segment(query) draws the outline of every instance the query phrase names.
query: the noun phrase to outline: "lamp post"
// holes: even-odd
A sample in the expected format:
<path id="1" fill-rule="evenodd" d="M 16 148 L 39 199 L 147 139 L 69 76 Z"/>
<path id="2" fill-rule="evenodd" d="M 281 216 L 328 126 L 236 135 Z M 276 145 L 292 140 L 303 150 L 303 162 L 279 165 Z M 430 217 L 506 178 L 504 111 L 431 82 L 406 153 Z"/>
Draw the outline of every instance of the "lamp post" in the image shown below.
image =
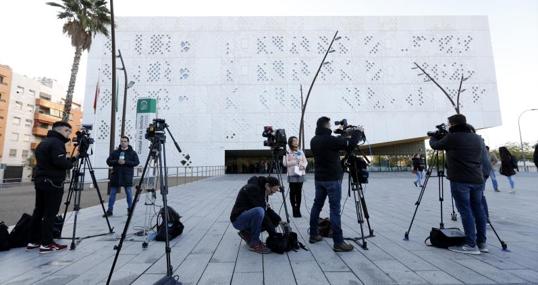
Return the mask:
<path id="1" fill-rule="evenodd" d="M 523 114 L 530 111 L 538 111 L 538 108 L 532 108 L 534 109 L 529 109 L 525 110 L 519 115 L 518 120 L 518 126 L 520 139 L 521 155 L 523 161 L 524 171 L 526 171 L 526 160 L 523 147 L 522 132 L 521 134 L 520 120 Z"/>
<path id="2" fill-rule="evenodd" d="M 130 81 L 129 83 L 127 73 L 123 58 L 119 49 L 118 51 L 118 56 L 120 59 L 122 66 L 122 67 L 117 69 L 122 70 L 123 70 L 124 74 L 124 86 L 123 107 L 122 111 L 121 132 L 122 138 L 125 134 L 125 122 L 126 110 L 127 94 L 127 90 L 132 87 L 135 83 L 136 82 Z"/>

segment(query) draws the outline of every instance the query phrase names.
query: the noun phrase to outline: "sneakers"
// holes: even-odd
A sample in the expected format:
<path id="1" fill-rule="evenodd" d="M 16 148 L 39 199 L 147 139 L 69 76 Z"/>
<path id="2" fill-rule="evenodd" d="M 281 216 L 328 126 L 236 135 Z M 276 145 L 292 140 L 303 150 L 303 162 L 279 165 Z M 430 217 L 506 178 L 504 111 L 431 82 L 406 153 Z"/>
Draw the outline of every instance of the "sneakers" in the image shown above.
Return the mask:
<path id="1" fill-rule="evenodd" d="M 508 191 L 509 193 L 514 194 L 515 194 L 516 190 L 514 189 L 512 189 Z"/>
<path id="2" fill-rule="evenodd" d="M 336 252 L 348 252 L 353 250 L 353 245 L 343 242 L 339 244 L 335 244 L 333 247 L 333 250 Z"/>
<path id="3" fill-rule="evenodd" d="M 39 248 L 40 255 L 42 253 L 46 253 L 54 251 L 62 250 L 68 247 L 66 246 L 68 245 L 64 245 L 53 243 L 50 244 L 45 246 L 43 245 L 42 244 Z"/>
<path id="4" fill-rule="evenodd" d="M 244 230 L 240 231 L 239 230 L 238 234 L 241 238 L 243 240 L 248 244 L 250 240 L 251 236 L 249 232 L 247 231 L 242 231 Z"/>
<path id="5" fill-rule="evenodd" d="M 414 183 L 415 187 L 418 187 L 417 181 L 412 182 Z"/>
<path id="6" fill-rule="evenodd" d="M 501 192 L 498 188 L 493 190 L 496 192 Z"/>
<path id="7" fill-rule="evenodd" d="M 448 250 L 459 253 L 463 253 L 467 254 L 478 255 L 480 254 L 480 250 L 476 247 L 478 246 L 471 247 L 467 245 L 462 245 L 464 246 L 456 246 L 448 247 Z"/>
<path id="8" fill-rule="evenodd" d="M 486 243 L 480 243 L 482 244 L 477 244 L 477 246 L 480 252 L 483 253 L 489 253 L 489 249 L 487 247 Z"/>
<path id="9" fill-rule="evenodd" d="M 267 248 L 265 244 L 262 242 L 256 242 L 252 245 L 249 245 L 248 248 L 250 250 L 257 253 L 262 254 L 267 254 L 271 252 L 269 248 Z"/>
<path id="10" fill-rule="evenodd" d="M 26 250 L 30 250 L 35 249 L 40 247 L 40 245 L 38 244 L 33 243 L 29 242 L 26 247 Z"/>
<path id="11" fill-rule="evenodd" d="M 312 244 L 323 240 L 323 237 L 321 235 L 317 235 L 315 236 L 310 236 L 309 240 L 310 244 L 311 242 Z"/>
<path id="12" fill-rule="evenodd" d="M 103 218 L 112 216 L 113 214 L 113 212 L 109 210 L 107 210 L 105 214 L 102 215 Z"/>

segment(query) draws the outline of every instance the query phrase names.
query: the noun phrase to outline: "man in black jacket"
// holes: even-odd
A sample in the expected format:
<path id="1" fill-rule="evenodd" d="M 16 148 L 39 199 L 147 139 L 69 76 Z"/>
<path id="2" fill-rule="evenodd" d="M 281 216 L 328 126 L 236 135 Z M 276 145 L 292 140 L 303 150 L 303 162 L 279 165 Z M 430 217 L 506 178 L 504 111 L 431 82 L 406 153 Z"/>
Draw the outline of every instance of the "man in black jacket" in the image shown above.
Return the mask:
<path id="1" fill-rule="evenodd" d="M 268 196 L 278 192 L 280 188 L 280 184 L 277 178 L 273 177 L 253 176 L 248 180 L 247 185 L 243 186 L 238 194 L 230 216 L 231 223 L 239 232 L 240 237 L 245 241 L 249 249 L 255 252 L 263 254 L 271 252 L 259 238 L 261 231 L 266 230 L 271 235 L 276 233 L 275 228 L 281 220 L 278 214 L 273 211 L 267 204 L 267 200 Z"/>
<path id="2" fill-rule="evenodd" d="M 462 222 L 466 236 L 465 243 L 463 246 L 459 246 L 449 247 L 449 250 L 461 253 L 476 254 L 488 251 L 486 245 L 486 217 L 483 205 L 484 175 L 482 167 L 483 155 L 485 146 L 480 136 L 476 135 L 471 127 L 467 124 L 465 116 L 457 114 L 448 118 L 449 124 L 449 133 L 442 138 L 436 137 L 430 137 L 430 145 L 434 150 L 446 150 L 447 176 L 450 181 L 451 191 L 457 208 L 461 216 Z"/>
<path id="3" fill-rule="evenodd" d="M 107 212 L 103 216 L 113 216 L 113 209 L 117 192 L 119 187 L 124 187 L 126 195 L 127 206 L 129 211 L 132 205 L 132 187 L 133 183 L 134 169 L 139 163 L 139 159 L 137 154 L 129 144 L 129 138 L 124 135 L 121 139 L 119 148 L 112 152 L 106 161 L 109 166 L 113 167 L 110 184 L 110 193 Z"/>
<path id="4" fill-rule="evenodd" d="M 351 138 L 337 137 L 331 135 L 330 123 L 330 119 L 326 117 L 320 117 L 317 122 L 316 134 L 311 141 L 311 149 L 314 156 L 315 164 L 315 182 L 316 194 L 310 217 L 310 234 L 309 242 L 314 243 L 322 240 L 318 230 L 319 215 L 327 197 L 329 198 L 331 227 L 333 231 L 333 239 L 334 243 L 333 250 L 337 252 L 345 252 L 353 250 L 353 245 L 344 242 L 341 226 L 340 214 L 341 186 L 343 175 L 343 171 L 340 159 L 340 151 L 346 150 L 350 150 L 356 146 L 360 137 L 357 132 L 353 132 Z"/>
<path id="5" fill-rule="evenodd" d="M 34 179 L 36 194 L 35 205 L 27 250 L 34 249 L 39 247 L 40 253 L 45 253 L 57 250 L 65 249 L 67 245 L 61 245 L 54 242 L 53 237 L 53 224 L 60 207 L 64 190 L 64 181 L 66 177 L 66 171 L 72 168 L 73 164 L 71 159 L 67 158 L 66 154 L 65 143 L 69 142 L 69 137 L 71 133 L 71 127 L 67 122 L 58 121 L 53 124 L 52 129 L 36 148 L 35 155 L 37 162 L 35 169 L 35 179 Z"/>

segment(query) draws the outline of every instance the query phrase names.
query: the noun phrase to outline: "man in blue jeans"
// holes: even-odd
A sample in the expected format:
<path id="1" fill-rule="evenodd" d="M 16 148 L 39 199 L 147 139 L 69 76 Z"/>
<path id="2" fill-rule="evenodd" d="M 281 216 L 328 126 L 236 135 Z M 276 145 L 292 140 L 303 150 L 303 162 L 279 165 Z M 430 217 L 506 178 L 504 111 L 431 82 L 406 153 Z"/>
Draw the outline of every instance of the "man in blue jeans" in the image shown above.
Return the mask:
<path id="1" fill-rule="evenodd" d="M 315 243 L 323 240 L 318 229 L 319 216 L 327 197 L 329 198 L 330 216 L 331 227 L 333 232 L 333 238 L 334 244 L 332 249 L 336 252 L 347 252 L 353 250 L 353 245 L 344 242 L 341 226 L 340 204 L 341 198 L 341 186 L 343 175 L 343 171 L 340 159 L 340 151 L 350 150 L 357 145 L 359 138 L 359 132 L 351 132 L 351 138 L 337 137 L 331 135 L 330 120 L 328 117 L 320 117 L 317 122 L 316 134 L 312 139 L 310 143 L 315 162 L 315 183 L 316 193 L 310 216 L 310 234 L 309 243 Z"/>
<path id="2" fill-rule="evenodd" d="M 486 244 L 486 225 L 487 221 L 483 205 L 483 194 L 485 183 L 482 165 L 483 155 L 485 147 L 481 137 L 474 133 L 472 126 L 467 124 L 465 116 L 457 114 L 448 118 L 449 126 L 449 133 L 441 137 L 435 136 L 430 137 L 430 145 L 434 150 L 446 150 L 447 175 L 450 182 L 451 190 L 457 209 L 460 214 L 463 226 L 466 236 L 464 245 L 459 246 L 449 247 L 449 250 L 460 253 L 477 254 L 488 252 Z"/>
<path id="3" fill-rule="evenodd" d="M 270 251 L 260 239 L 260 235 L 262 231 L 266 230 L 270 236 L 276 233 L 275 227 L 280 223 L 281 219 L 278 214 L 273 211 L 266 203 L 268 196 L 280 191 L 280 184 L 278 179 L 274 177 L 253 176 L 248 180 L 247 184 L 241 188 L 238 194 L 230 216 L 232 224 L 239 232 L 239 236 L 244 240 L 249 250 L 262 254 L 270 253 Z"/>
<path id="4" fill-rule="evenodd" d="M 129 137 L 123 136 L 120 141 L 120 145 L 118 149 L 114 150 L 110 155 L 106 161 L 109 166 L 113 167 L 110 183 L 110 194 L 109 198 L 108 209 L 106 213 L 102 216 L 113 216 L 113 209 L 117 192 L 120 187 L 124 187 L 126 195 L 128 210 L 129 211 L 132 205 L 132 187 L 133 183 L 134 169 L 139 163 L 139 159 L 137 154 L 129 144 Z"/>

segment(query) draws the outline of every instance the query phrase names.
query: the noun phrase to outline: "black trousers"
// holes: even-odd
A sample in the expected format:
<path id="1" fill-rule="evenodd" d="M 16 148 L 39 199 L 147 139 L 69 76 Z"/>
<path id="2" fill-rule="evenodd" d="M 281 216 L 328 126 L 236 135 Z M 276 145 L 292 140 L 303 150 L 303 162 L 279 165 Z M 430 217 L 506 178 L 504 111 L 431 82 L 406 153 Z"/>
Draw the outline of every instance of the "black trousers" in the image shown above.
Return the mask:
<path id="1" fill-rule="evenodd" d="M 302 196 L 302 189 L 303 183 L 301 182 L 290 182 L 289 185 L 290 191 L 290 195 L 289 195 L 292 208 L 294 214 L 296 214 L 300 213 L 300 209 Z"/>
<path id="2" fill-rule="evenodd" d="M 61 183 L 62 187 L 56 187 L 50 183 L 45 181 L 35 181 L 35 188 L 36 193 L 35 206 L 33 213 L 32 222 L 29 241 L 36 244 L 47 245 L 53 243 L 53 228 L 54 222 L 62 201 L 64 189 L 63 188 L 63 183 Z"/>

